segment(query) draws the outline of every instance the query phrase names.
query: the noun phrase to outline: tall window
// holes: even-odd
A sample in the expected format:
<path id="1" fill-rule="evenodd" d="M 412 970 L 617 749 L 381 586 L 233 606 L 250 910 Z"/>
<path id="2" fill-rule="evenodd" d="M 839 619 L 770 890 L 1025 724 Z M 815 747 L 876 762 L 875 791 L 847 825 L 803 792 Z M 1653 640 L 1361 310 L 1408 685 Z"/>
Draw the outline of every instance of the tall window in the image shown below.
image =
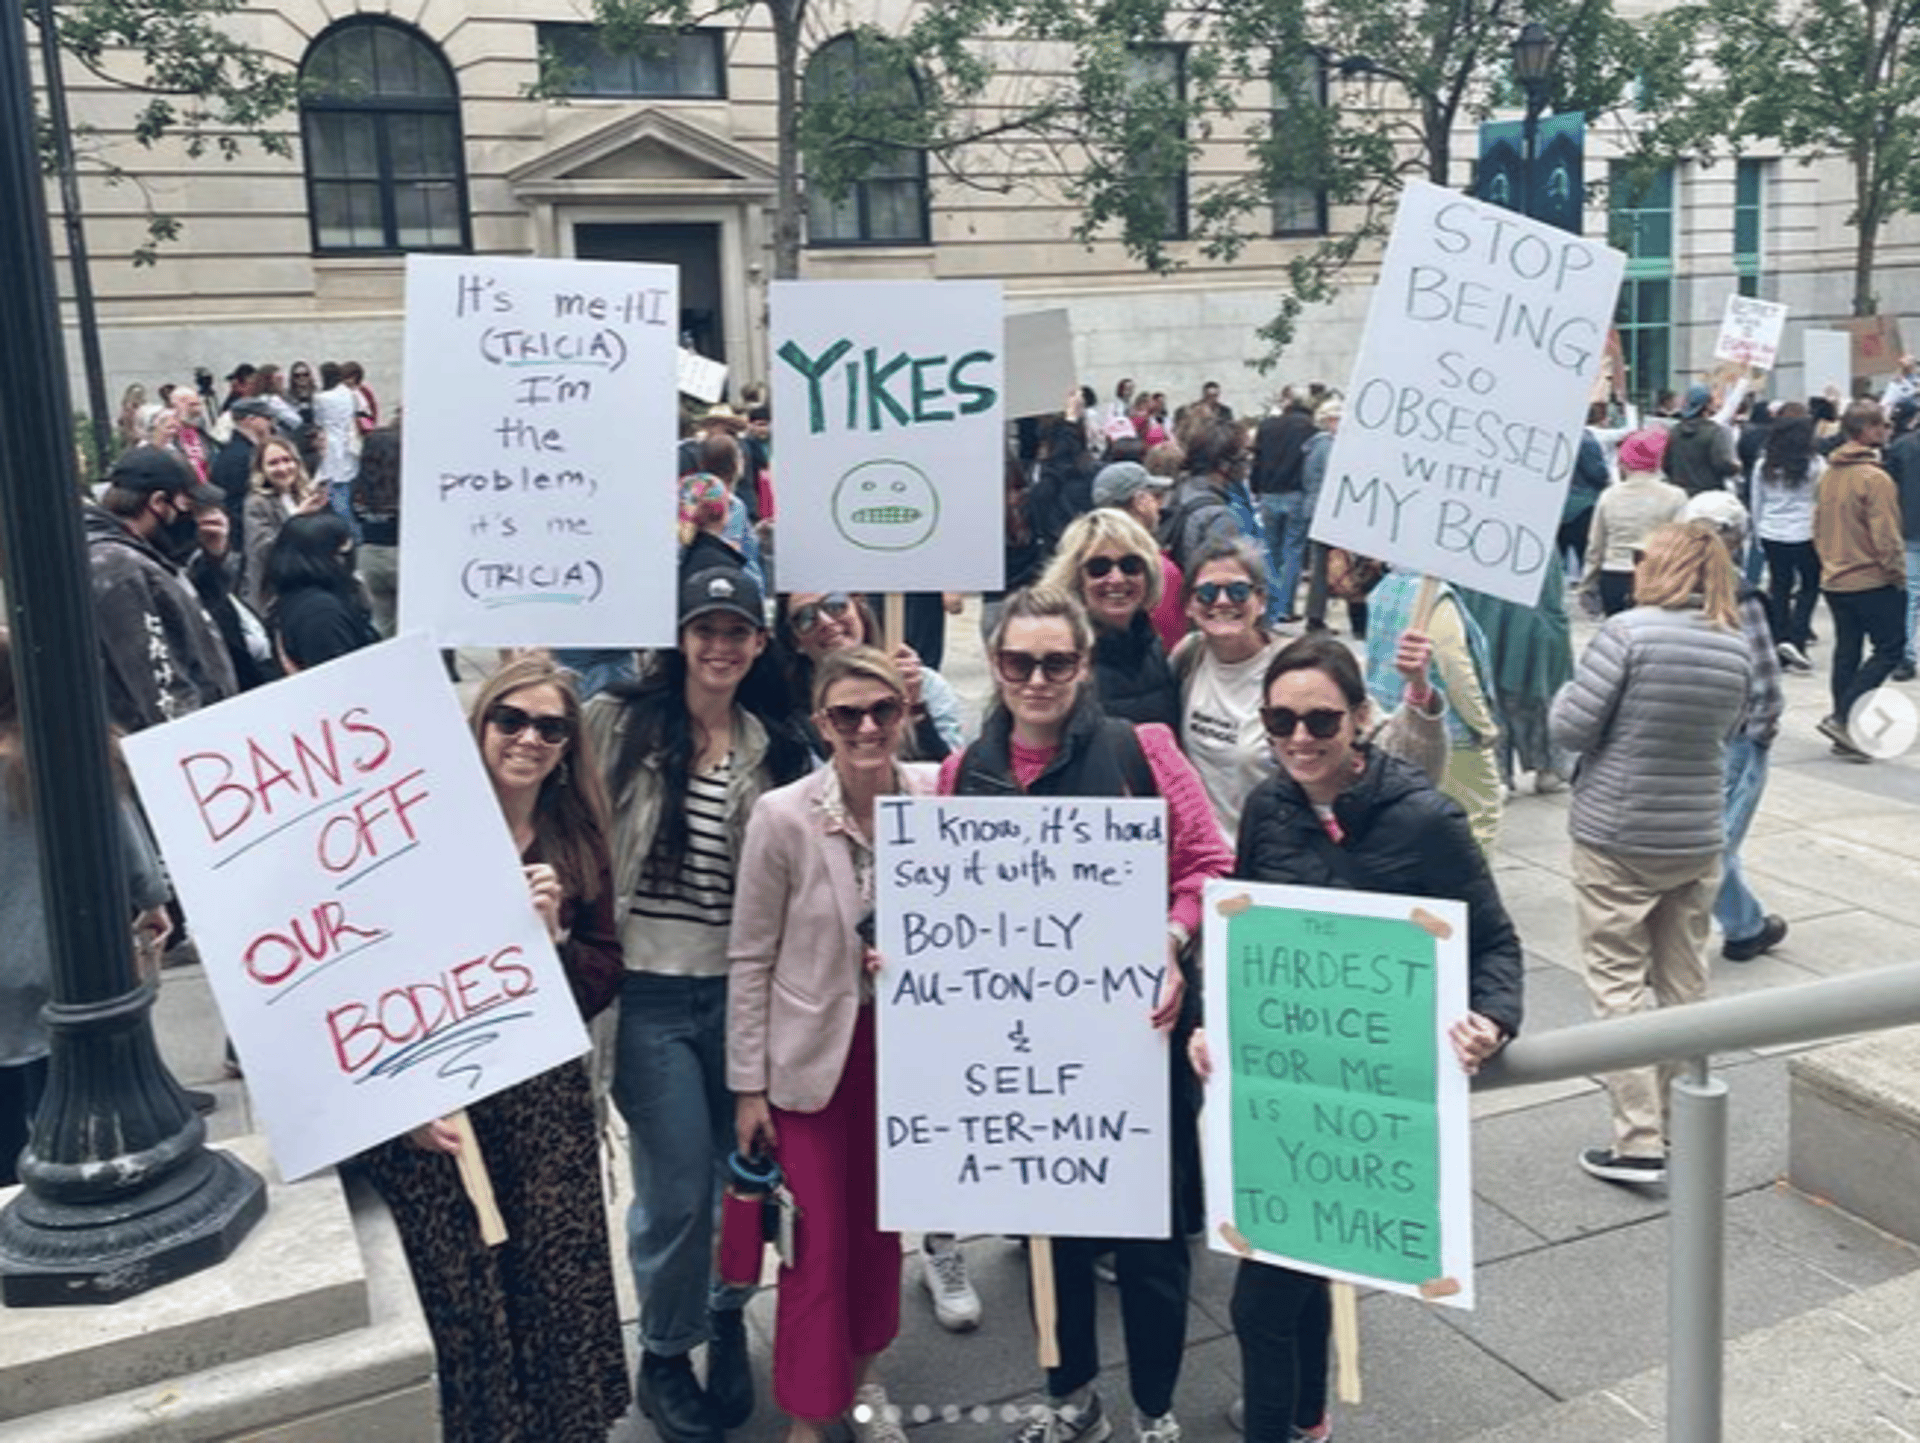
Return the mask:
<path id="1" fill-rule="evenodd" d="M 1311 111 L 1318 123 L 1323 122 L 1328 93 L 1325 66 L 1319 57 L 1311 54 L 1287 57 L 1275 56 L 1272 67 L 1274 144 L 1287 144 L 1290 135 L 1298 139 L 1303 135 L 1302 111 Z M 1324 235 L 1328 227 L 1326 191 L 1306 183 L 1282 183 L 1274 187 L 1272 206 L 1273 235 L 1282 237 Z"/>
<path id="2" fill-rule="evenodd" d="M 1151 186 L 1159 237 L 1164 240 L 1184 239 L 1188 232 L 1188 176 L 1186 167 L 1184 109 L 1186 95 L 1185 48 L 1172 42 L 1130 45 L 1128 55 L 1128 82 L 1131 112 L 1127 122 L 1130 140 L 1140 137 L 1132 165 L 1145 185 Z M 1166 124 L 1168 115 L 1178 116 L 1178 124 Z"/>
<path id="3" fill-rule="evenodd" d="M 807 191 L 809 243 L 813 245 L 926 244 L 929 238 L 927 169 L 924 151 L 912 147 L 862 143 L 860 173 L 838 199 L 828 195 L 826 186 L 810 184 Z M 909 66 L 895 56 L 863 46 L 856 36 L 842 35 L 819 46 L 808 60 L 803 78 L 803 98 L 806 105 L 880 116 L 895 108 L 917 110 L 921 102 L 920 82 Z"/>
<path id="4" fill-rule="evenodd" d="M 581 97 L 688 99 L 724 99 L 724 31 L 711 28 L 653 32 L 643 37 L 634 49 L 616 52 L 608 49 L 598 26 L 573 23 L 540 23 L 536 29 L 541 50 L 558 67 L 564 94 Z"/>
<path id="5" fill-rule="evenodd" d="M 1763 274 L 1763 199 L 1766 174 L 1766 161 L 1741 159 L 1736 162 L 1734 222 L 1734 264 L 1738 294 L 1758 298 Z"/>
<path id="6" fill-rule="evenodd" d="M 312 44 L 302 67 L 302 124 L 313 244 L 320 252 L 378 252 L 469 249 L 459 98 L 454 74 L 436 48 L 414 29 L 380 17 L 363 16 L 341 21 Z"/>
<path id="7" fill-rule="evenodd" d="M 1609 241 L 1628 254 L 1615 320 L 1627 365 L 1629 393 L 1644 406 L 1670 384 L 1674 235 L 1674 170 L 1668 166 L 1636 181 L 1625 164 L 1616 161 L 1610 165 L 1609 202 Z"/>

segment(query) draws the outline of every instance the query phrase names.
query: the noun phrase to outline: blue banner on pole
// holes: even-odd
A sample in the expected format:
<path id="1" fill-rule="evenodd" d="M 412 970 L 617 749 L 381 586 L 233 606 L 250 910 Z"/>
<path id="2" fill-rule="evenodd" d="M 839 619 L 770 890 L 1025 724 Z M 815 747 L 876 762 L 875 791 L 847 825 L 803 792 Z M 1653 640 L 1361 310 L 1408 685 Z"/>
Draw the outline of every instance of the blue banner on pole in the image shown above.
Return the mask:
<path id="1" fill-rule="evenodd" d="M 1541 117 L 1537 122 L 1532 167 L 1525 166 L 1525 121 L 1487 121 L 1480 126 L 1480 144 L 1474 191 L 1477 198 L 1522 213 L 1577 235 L 1583 233 L 1584 187 L 1583 175 L 1585 114 L 1575 113 Z"/>

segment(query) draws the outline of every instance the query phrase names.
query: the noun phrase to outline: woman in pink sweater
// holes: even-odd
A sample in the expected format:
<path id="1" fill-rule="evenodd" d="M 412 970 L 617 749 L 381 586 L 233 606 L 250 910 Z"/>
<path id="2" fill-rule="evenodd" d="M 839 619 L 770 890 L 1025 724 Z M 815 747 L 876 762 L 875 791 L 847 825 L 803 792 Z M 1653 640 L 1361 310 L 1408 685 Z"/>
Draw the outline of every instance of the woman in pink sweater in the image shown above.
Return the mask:
<path id="1" fill-rule="evenodd" d="M 1195 1084 L 1184 1053 L 1198 1002 L 1188 959 L 1199 927 L 1202 889 L 1207 878 L 1225 874 L 1233 862 L 1212 813 L 1203 785 L 1166 726 L 1133 724 L 1104 716 L 1089 684 L 1093 630 L 1079 601 L 1063 591 L 1034 588 L 1011 595 L 988 644 L 998 692 L 979 740 L 941 765 L 940 793 L 1085 797 L 1162 796 L 1168 805 L 1168 966 L 1146 1024 L 1172 1035 L 1168 1072 L 1171 1095 L 1173 1226 L 1161 1239 L 1055 1238 L 1052 1244 L 1060 1365 L 1047 1371 L 1048 1405 L 1020 1429 L 1018 1443 L 1096 1443 L 1112 1430 L 1092 1385 L 1099 1370 L 1093 1268 L 1096 1255 L 1112 1251 L 1119 1285 L 1137 1435 L 1145 1443 L 1174 1443 L 1180 1432 L 1171 1406 L 1185 1340 L 1189 1262 L 1185 1231 L 1200 1214 Z"/>

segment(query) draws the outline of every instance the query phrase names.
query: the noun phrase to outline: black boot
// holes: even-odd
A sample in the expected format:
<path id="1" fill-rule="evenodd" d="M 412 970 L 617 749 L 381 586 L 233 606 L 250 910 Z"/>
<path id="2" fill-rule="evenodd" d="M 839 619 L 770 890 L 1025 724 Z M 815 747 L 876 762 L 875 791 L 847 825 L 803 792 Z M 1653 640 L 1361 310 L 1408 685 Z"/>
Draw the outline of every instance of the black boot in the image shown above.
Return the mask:
<path id="1" fill-rule="evenodd" d="M 713 1408 L 694 1377 L 689 1354 L 666 1358 L 643 1351 L 635 1386 L 636 1399 L 643 1413 L 651 1421 L 663 1443 L 720 1443 L 722 1433 L 713 1415 Z"/>
<path id="2" fill-rule="evenodd" d="M 707 1351 L 706 1394 L 721 1429 L 735 1429 L 746 1423 L 755 1408 L 754 1388 L 744 1318 L 741 1309 L 710 1312 L 710 1340 Z"/>

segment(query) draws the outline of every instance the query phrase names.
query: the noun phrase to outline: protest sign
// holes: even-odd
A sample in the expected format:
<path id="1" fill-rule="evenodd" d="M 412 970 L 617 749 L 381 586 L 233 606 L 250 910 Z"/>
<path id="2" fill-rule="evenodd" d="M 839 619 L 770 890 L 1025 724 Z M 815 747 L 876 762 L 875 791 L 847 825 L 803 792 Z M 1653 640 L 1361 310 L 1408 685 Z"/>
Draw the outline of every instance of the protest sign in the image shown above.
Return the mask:
<path id="1" fill-rule="evenodd" d="M 727 366 L 683 347 L 677 351 L 677 385 L 680 392 L 710 405 L 719 402 L 726 389 Z"/>
<path id="2" fill-rule="evenodd" d="M 1843 398 L 1851 395 L 1851 364 L 1853 339 L 1846 331 L 1810 328 L 1802 332 L 1804 374 L 1801 392 L 1810 397 L 1832 393 Z"/>
<path id="3" fill-rule="evenodd" d="M 1061 411 L 1077 381 L 1069 312 L 1062 308 L 1006 315 L 1005 321 L 1006 413 L 1012 417 L 1026 417 Z"/>
<path id="4" fill-rule="evenodd" d="M 1165 801 L 1159 799 L 917 798 L 881 798 L 876 879 L 877 945 L 886 962 L 877 978 L 881 1221 L 882 1228 L 1163 1238 L 1169 1229 L 1168 1042 L 1147 1020 L 1168 964 Z"/>
<path id="5" fill-rule="evenodd" d="M 773 409 L 779 418 L 780 576 L 783 587 L 803 591 L 998 590 L 1004 583 L 1004 323 L 998 282 L 882 282 L 776 281 L 770 295 Z"/>
<path id="6" fill-rule="evenodd" d="M 411 255 L 407 257 L 406 404 L 399 609 L 404 628 L 428 630 L 440 645 L 654 646 L 674 644 L 677 501 L 673 484 L 678 320 L 677 271 L 674 267 L 604 262 Z"/>
<path id="7" fill-rule="evenodd" d="M 1591 386 L 1607 341 L 1624 259 L 1617 251 L 1436 186 L 1416 182 L 1404 190 L 1311 529 L 1313 539 L 1524 604 L 1537 603 L 1577 453 Z"/>
<path id="8" fill-rule="evenodd" d="M 125 740 L 125 753 L 193 931 L 218 1005 L 284 1176 L 293 1180 L 581 1055 L 588 1041 L 554 948 L 530 902 L 522 868 L 471 735 L 427 639 L 412 635 L 358 652 Z"/>
<path id="9" fill-rule="evenodd" d="M 1728 296 L 1721 329 L 1713 357 L 1770 372 L 1775 365 L 1788 310 L 1788 305 L 1735 294 Z"/>
<path id="10" fill-rule="evenodd" d="M 1832 323 L 1832 328 L 1846 332 L 1851 340 L 1850 364 L 1852 376 L 1870 377 L 1889 374 L 1897 370 L 1903 350 L 1899 319 L 1889 314 L 1838 319 Z M 1842 390 L 1843 397 L 1851 394 L 1850 386 Z"/>
<path id="11" fill-rule="evenodd" d="M 1466 908 L 1459 902 L 1364 892 L 1215 881 L 1206 887 L 1204 970 L 1212 1075 L 1204 1118 L 1210 1244 L 1217 1250 L 1469 1308 L 1473 1300 L 1468 1084 L 1445 1033 L 1466 1011 Z"/>

